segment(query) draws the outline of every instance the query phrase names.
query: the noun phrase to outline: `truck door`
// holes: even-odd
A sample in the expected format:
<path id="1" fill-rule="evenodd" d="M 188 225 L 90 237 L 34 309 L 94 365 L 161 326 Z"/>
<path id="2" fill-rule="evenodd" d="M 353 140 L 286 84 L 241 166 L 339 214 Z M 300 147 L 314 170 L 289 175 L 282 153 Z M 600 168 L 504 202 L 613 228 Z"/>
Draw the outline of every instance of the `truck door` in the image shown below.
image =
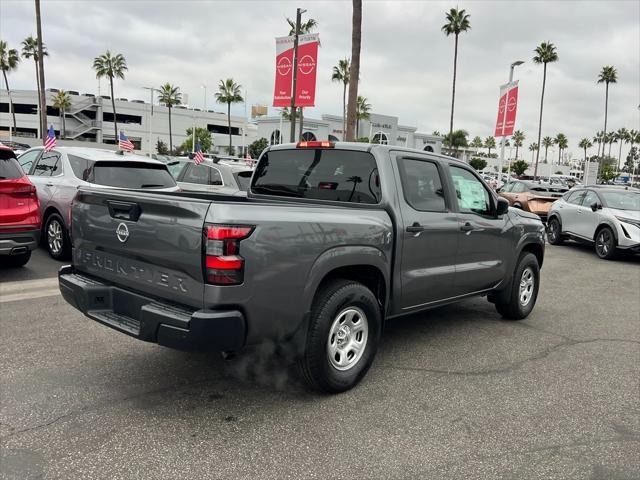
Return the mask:
<path id="1" fill-rule="evenodd" d="M 400 156 L 396 157 L 396 180 L 402 187 L 399 199 L 403 230 L 402 232 L 401 279 L 402 293 L 401 308 L 405 310 L 426 305 L 452 296 L 451 292 L 455 274 L 455 261 L 458 242 L 458 220 L 450 204 L 451 198 L 447 191 L 447 184 L 443 180 L 444 174 L 441 163 L 419 155 Z"/>
<path id="2" fill-rule="evenodd" d="M 512 250 L 511 236 L 506 227 L 507 220 L 506 215 L 495 216 L 496 200 L 484 183 L 469 169 L 451 164 L 449 168 L 455 192 L 458 210 L 458 250 L 454 288 L 455 295 L 463 295 L 480 291 L 493 287 L 506 276 L 506 261 Z"/>

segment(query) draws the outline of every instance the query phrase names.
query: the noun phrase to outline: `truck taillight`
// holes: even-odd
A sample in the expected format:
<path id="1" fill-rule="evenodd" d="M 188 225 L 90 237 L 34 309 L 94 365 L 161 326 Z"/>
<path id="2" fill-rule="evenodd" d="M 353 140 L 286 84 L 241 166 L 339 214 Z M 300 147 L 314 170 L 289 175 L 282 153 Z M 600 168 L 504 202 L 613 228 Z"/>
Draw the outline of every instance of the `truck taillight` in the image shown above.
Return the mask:
<path id="1" fill-rule="evenodd" d="M 240 241 L 249 237 L 254 230 L 254 226 L 238 225 L 206 225 L 204 233 L 205 249 L 205 279 L 207 283 L 217 285 L 237 285 L 243 283 L 244 269 L 244 259 L 240 255 Z"/>

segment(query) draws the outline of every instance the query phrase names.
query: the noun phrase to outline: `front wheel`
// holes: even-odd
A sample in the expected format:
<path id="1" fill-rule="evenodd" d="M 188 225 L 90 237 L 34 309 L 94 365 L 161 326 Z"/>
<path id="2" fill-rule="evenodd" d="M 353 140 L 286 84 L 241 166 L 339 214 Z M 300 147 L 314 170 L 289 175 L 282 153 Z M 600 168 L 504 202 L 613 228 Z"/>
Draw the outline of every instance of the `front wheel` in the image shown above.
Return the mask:
<path id="1" fill-rule="evenodd" d="M 540 277 L 538 259 L 531 253 L 524 252 L 519 258 L 510 287 L 508 295 L 495 303 L 496 308 L 503 318 L 511 320 L 520 320 L 526 318 L 533 309 L 536 302 L 539 288 L 539 281 Z"/>
<path id="2" fill-rule="evenodd" d="M 335 280 L 324 287 L 317 295 L 312 308 L 305 352 L 299 363 L 300 372 L 307 385 L 316 390 L 329 393 L 337 393 L 351 389 L 362 379 L 370 367 L 377 352 L 380 336 L 382 317 L 378 301 L 371 291 L 362 284 L 347 280 Z"/>
<path id="3" fill-rule="evenodd" d="M 616 240 L 612 230 L 608 227 L 604 227 L 596 234 L 595 245 L 595 250 L 599 258 L 609 260 L 616 258 Z"/>

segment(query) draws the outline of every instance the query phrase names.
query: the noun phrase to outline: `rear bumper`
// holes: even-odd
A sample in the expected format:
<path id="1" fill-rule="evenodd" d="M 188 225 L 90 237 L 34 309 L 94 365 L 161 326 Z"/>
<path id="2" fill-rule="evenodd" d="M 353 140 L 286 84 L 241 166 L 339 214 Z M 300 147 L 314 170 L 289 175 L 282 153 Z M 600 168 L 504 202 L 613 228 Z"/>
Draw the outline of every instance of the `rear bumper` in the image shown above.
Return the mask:
<path id="1" fill-rule="evenodd" d="M 40 237 L 40 228 L 35 229 L 22 232 L 0 233 L 0 255 L 18 255 L 36 249 L 38 245 Z"/>
<path id="2" fill-rule="evenodd" d="M 63 266 L 59 272 L 59 287 L 62 295 L 65 300 L 88 317 L 121 332 L 142 340 L 181 350 L 234 351 L 239 351 L 244 347 L 246 335 L 246 322 L 242 312 L 235 310 L 193 310 L 188 307 L 171 304 L 109 284 L 74 270 L 73 266 Z"/>

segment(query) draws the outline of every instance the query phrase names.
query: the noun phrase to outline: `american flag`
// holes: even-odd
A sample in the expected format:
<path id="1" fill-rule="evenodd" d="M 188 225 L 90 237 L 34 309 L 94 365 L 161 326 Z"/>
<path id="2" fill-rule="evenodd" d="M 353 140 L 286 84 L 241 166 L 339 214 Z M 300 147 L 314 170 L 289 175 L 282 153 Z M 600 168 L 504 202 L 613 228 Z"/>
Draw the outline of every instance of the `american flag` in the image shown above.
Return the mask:
<path id="1" fill-rule="evenodd" d="M 195 164 L 199 165 L 199 164 L 203 163 L 204 159 L 203 153 L 201 150 L 201 145 L 198 143 L 195 150 L 194 159 Z"/>
<path id="2" fill-rule="evenodd" d="M 252 166 L 254 165 L 254 161 L 251 156 L 251 154 L 247 151 L 245 158 L 245 165 L 248 166 Z"/>
<path id="3" fill-rule="evenodd" d="M 56 139 L 54 130 L 53 125 L 51 125 L 48 131 L 47 137 L 45 140 L 44 146 L 45 152 L 48 152 L 52 150 L 56 145 Z"/>
<path id="4" fill-rule="evenodd" d="M 131 151 L 135 148 L 134 147 L 133 143 L 127 138 L 123 131 L 120 131 L 119 138 L 119 148 L 122 150 L 127 151 Z"/>

